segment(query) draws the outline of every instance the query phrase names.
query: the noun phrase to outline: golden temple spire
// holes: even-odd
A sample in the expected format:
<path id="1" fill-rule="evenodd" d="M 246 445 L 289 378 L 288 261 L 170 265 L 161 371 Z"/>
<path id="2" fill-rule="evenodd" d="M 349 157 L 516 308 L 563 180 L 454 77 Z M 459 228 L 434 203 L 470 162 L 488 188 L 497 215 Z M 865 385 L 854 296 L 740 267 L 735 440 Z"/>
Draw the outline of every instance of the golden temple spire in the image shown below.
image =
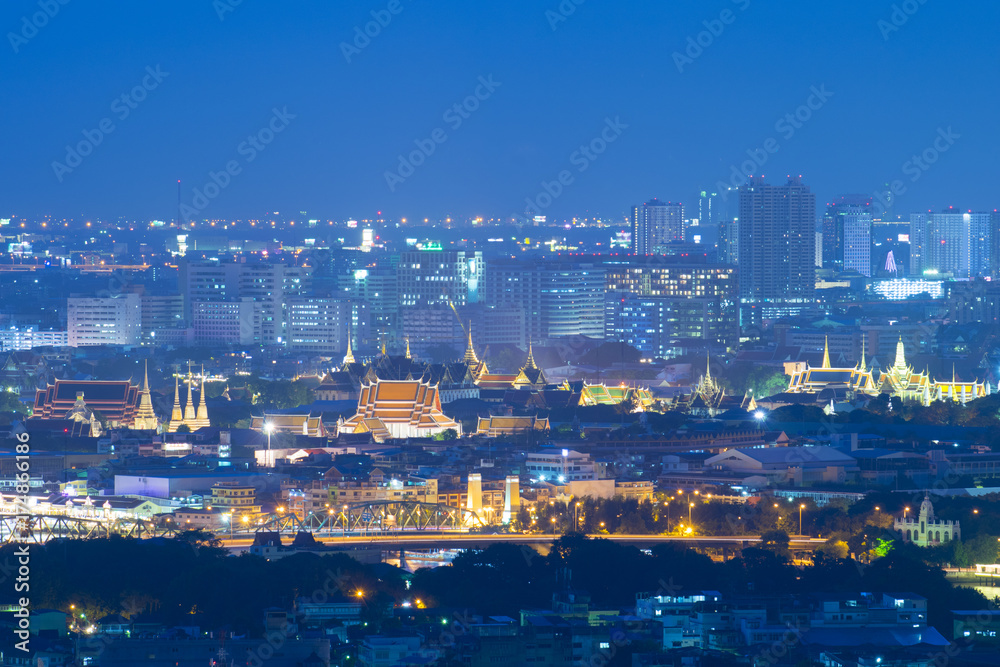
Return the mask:
<path id="1" fill-rule="evenodd" d="M 344 365 L 351 364 L 355 364 L 355 358 L 353 354 L 352 347 L 352 341 L 350 328 L 348 326 L 348 333 L 347 350 L 343 362 Z"/>
<path id="2" fill-rule="evenodd" d="M 860 362 L 860 372 L 866 372 L 867 370 L 866 362 L 865 357 L 865 335 L 862 333 L 861 357 Z"/>
<path id="3" fill-rule="evenodd" d="M 171 423 L 174 428 L 183 420 L 183 414 L 180 402 L 179 387 L 179 376 L 175 373 L 175 395 L 172 413 L 171 414 Z"/>
<path id="4" fill-rule="evenodd" d="M 831 365 L 829 353 L 828 336 L 826 336 L 825 341 L 824 354 L 822 364 L 822 368 L 827 369 L 831 368 Z"/>
<path id="5" fill-rule="evenodd" d="M 537 365 L 533 358 L 532 344 L 529 340 L 529 346 L 527 359 L 524 368 L 527 369 L 537 369 Z"/>
<path id="6" fill-rule="evenodd" d="M 470 319 L 467 331 L 468 337 L 467 348 L 463 360 L 468 364 L 474 365 L 480 363 L 474 348 L 472 337 L 472 323 Z"/>
<path id="7" fill-rule="evenodd" d="M 196 418 L 196 414 L 192 396 L 192 391 L 193 377 L 191 371 L 191 363 L 189 360 L 188 365 L 187 384 L 188 382 L 187 393 L 187 400 L 184 412 L 184 421 L 188 422 L 192 421 Z"/>
<path id="8" fill-rule="evenodd" d="M 405 350 L 405 358 L 409 360 L 411 358 L 410 343 L 409 338 L 410 337 L 406 336 L 405 341 L 406 345 Z"/>

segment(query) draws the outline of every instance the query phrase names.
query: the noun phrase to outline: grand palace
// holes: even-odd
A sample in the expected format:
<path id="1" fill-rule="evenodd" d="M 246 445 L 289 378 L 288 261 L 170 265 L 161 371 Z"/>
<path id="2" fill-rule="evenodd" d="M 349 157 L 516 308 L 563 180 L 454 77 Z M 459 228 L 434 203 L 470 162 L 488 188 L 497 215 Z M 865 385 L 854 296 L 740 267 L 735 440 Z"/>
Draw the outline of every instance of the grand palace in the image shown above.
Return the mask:
<path id="1" fill-rule="evenodd" d="M 898 397 L 907 402 L 918 402 L 926 407 L 933 402 L 946 400 L 963 403 L 992 394 L 989 382 L 959 380 L 953 371 L 951 379 L 941 380 L 934 379 L 926 370 L 918 371 L 906 362 L 905 347 L 901 337 L 897 344 L 894 364 L 876 377 L 872 370 L 867 367 L 863 340 L 861 357 L 856 366 L 848 368 L 835 368 L 831 366 L 828 342 L 825 348 L 821 367 L 797 369 L 789 373 L 790 379 L 786 394 L 817 394 L 831 389 L 835 395 L 846 397 L 888 395 Z"/>

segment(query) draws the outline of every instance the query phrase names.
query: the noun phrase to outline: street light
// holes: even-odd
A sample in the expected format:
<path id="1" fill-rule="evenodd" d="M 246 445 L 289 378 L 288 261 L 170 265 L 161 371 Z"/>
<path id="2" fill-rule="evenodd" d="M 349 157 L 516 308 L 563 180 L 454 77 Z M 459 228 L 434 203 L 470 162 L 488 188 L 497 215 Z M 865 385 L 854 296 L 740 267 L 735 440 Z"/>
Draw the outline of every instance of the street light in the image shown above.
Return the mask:
<path id="1" fill-rule="evenodd" d="M 578 510 L 579 506 L 580 508 L 581 502 L 577 501 L 574 506 L 574 531 L 579 529 L 579 525 Z"/>
<path id="2" fill-rule="evenodd" d="M 802 513 L 805 506 L 804 504 L 800 504 L 799 509 L 799 535 L 802 535 Z"/>
<path id="3" fill-rule="evenodd" d="M 904 507 L 904 520 L 906 519 L 907 515 L 907 514 L 910 510 L 910 507 L 906 506 L 908 507 Z"/>
<path id="4" fill-rule="evenodd" d="M 271 457 L 271 436 L 273 429 L 273 424 L 269 422 L 265 422 L 263 426 L 265 432 L 267 436 L 267 452 L 266 457 L 267 467 L 273 467 L 273 463 Z"/>
<path id="5" fill-rule="evenodd" d="M 689 525 L 693 524 L 692 520 L 691 513 L 693 506 L 694 508 L 694 503 L 690 502 L 688 506 L 689 512 Z"/>

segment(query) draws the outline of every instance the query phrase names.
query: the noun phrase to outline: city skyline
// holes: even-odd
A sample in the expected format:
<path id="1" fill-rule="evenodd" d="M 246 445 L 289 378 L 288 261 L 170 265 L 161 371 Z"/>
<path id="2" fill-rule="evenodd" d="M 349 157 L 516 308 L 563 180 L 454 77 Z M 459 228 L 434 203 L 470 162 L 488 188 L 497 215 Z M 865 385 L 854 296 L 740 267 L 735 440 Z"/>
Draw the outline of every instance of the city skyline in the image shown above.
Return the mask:
<path id="1" fill-rule="evenodd" d="M 177 180 L 191 219 L 259 217 L 269 212 L 322 218 L 432 218 L 513 217 L 537 208 L 549 217 L 626 217 L 631 207 L 652 197 L 685 203 L 693 218 L 699 191 L 721 189 L 749 172 L 775 181 L 801 173 L 822 203 L 847 193 L 872 193 L 898 180 L 900 211 L 993 209 L 996 139 L 991 127 L 997 77 L 985 49 L 1000 9 L 984 2 L 959 12 L 933 3 L 901 7 L 853 2 L 835 7 L 772 8 L 746 0 L 665 8 L 645 2 L 631 12 L 589 3 L 513 3 L 454 14 L 446 7 L 411 6 L 403 1 L 337 9 L 307 3 L 286 17 L 246 3 L 183 3 L 171 7 L 80 8 L 60 4 L 39 20 L 37 2 L 12 2 L 0 16 L 11 49 L 2 55 L 10 92 L 21 102 L 4 110 L 12 128 L 2 182 L 6 215 L 173 220 L 177 210 Z M 928 41 L 944 45 L 934 50 L 916 47 Z M 417 34 L 427 48 L 413 49 Z"/>

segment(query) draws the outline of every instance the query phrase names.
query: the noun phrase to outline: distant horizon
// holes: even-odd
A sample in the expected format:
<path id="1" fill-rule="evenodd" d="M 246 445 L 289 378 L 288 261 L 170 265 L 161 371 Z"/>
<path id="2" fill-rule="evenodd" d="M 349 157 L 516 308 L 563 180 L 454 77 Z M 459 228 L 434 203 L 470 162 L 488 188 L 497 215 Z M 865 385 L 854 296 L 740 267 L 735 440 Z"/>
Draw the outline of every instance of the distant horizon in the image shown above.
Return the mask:
<path id="1" fill-rule="evenodd" d="M 996 3 L 917 3 L 904 14 L 891 1 L 781 7 L 749 0 L 673 4 L 642 2 L 626 7 L 576 2 L 510 2 L 492 6 L 376 1 L 349 6 L 308 1 L 283 10 L 247 2 L 98 5 L 60 3 L 43 15 L 36 0 L 15 0 L 0 7 L 0 25 L 7 40 L 0 53 L 9 103 L 0 113 L 8 130 L 0 176 L 0 207 L 25 218 L 171 220 L 176 216 L 178 178 L 183 202 L 201 219 L 254 219 L 269 211 L 306 211 L 312 218 L 442 218 L 507 217 L 524 213 L 534 201 L 549 218 L 628 216 L 628 208 L 654 197 L 695 207 L 700 190 L 716 190 L 754 172 L 779 185 L 787 173 L 801 174 L 821 203 L 899 182 L 898 212 L 937 210 L 953 205 L 982 212 L 1000 206 L 995 188 L 1000 140 L 995 121 L 1000 74 L 992 42 L 1000 11 Z"/>

